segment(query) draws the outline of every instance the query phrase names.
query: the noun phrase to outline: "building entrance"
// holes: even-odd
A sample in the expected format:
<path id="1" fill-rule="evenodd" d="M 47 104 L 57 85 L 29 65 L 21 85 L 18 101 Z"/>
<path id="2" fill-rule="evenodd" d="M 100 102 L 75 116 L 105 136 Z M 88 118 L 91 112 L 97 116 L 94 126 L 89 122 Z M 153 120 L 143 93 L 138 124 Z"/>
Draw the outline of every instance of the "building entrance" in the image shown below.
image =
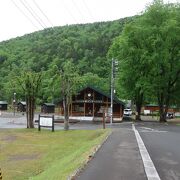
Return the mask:
<path id="1" fill-rule="evenodd" d="M 93 103 L 86 103 L 85 114 L 85 116 L 93 116 Z"/>

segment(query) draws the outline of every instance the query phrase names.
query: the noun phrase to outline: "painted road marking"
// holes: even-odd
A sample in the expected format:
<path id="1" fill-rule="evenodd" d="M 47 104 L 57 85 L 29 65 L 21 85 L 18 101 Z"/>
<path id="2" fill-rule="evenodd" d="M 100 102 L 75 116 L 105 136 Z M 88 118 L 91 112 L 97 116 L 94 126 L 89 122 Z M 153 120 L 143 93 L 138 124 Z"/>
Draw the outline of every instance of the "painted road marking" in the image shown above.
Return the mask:
<path id="1" fill-rule="evenodd" d="M 140 127 L 144 129 L 153 131 L 154 129 L 146 127 Z"/>
<path id="2" fill-rule="evenodd" d="M 169 131 L 159 130 L 158 130 L 150 128 L 144 127 L 139 127 L 143 130 L 140 130 L 140 132 L 158 132 L 156 133 L 161 132 L 167 132 Z"/>
<path id="3" fill-rule="evenodd" d="M 149 179 L 147 180 L 160 180 L 160 178 L 156 169 L 145 146 L 139 133 L 136 129 L 134 124 L 132 124 L 132 128 L 135 134 L 138 145 L 140 152 L 143 162 L 147 178 Z"/>
<path id="4" fill-rule="evenodd" d="M 162 131 L 156 130 L 152 131 L 144 130 L 140 130 L 140 132 L 145 132 L 150 133 L 154 132 L 152 133 L 156 133 L 169 132 L 167 131 Z"/>

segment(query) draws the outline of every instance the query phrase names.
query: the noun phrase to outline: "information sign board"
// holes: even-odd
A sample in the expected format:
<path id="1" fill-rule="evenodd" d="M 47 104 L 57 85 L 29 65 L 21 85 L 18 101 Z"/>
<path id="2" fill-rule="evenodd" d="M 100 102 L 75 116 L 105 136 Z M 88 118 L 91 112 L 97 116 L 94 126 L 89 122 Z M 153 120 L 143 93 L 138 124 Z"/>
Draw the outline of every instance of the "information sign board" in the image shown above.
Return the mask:
<path id="1" fill-rule="evenodd" d="M 41 129 L 41 127 L 50 128 L 52 128 L 52 131 L 54 131 L 54 115 L 52 116 L 43 116 L 39 115 L 38 128 L 39 132 Z"/>

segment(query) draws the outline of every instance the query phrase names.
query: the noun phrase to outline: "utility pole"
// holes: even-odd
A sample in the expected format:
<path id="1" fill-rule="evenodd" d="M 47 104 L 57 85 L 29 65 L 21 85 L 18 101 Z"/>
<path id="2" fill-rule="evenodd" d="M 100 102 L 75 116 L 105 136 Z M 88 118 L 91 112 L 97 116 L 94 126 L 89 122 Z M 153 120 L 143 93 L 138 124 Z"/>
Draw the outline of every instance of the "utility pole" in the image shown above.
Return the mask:
<path id="1" fill-rule="evenodd" d="M 110 124 L 114 123 L 113 122 L 113 102 L 115 90 L 114 87 L 115 76 L 116 72 L 118 69 L 117 64 L 118 66 L 118 61 L 113 59 L 112 57 L 112 62 L 111 77 L 111 110 L 110 114 L 111 112 Z"/>
<path id="2" fill-rule="evenodd" d="M 114 123 L 113 122 L 113 105 L 114 91 L 114 60 L 112 57 L 112 62 L 111 75 L 111 113 L 110 124 Z"/>

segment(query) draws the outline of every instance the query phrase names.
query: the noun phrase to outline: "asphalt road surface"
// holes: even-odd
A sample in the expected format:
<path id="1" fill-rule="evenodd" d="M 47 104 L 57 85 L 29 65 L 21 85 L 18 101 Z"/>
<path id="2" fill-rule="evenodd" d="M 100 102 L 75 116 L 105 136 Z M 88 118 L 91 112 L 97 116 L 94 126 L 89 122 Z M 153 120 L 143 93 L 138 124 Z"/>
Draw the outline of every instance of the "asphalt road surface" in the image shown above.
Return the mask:
<path id="1" fill-rule="evenodd" d="M 113 132 L 97 153 L 96 153 L 94 158 L 90 161 L 85 169 L 77 178 L 77 180 L 145 180 L 147 179 L 145 174 L 143 165 L 136 140 L 136 138 L 132 129 L 131 123 L 127 124 L 123 124 L 117 125 L 117 124 L 113 126 Z"/>
<path id="2" fill-rule="evenodd" d="M 180 180 L 180 126 L 163 124 L 155 123 L 139 123 L 135 125 L 136 129 L 138 130 L 143 141 L 155 166 L 157 171 L 159 175 L 162 180 Z"/>
<path id="3" fill-rule="evenodd" d="M 133 131 L 131 131 L 132 125 L 131 123 L 123 123 L 119 125 L 114 125 L 114 131 L 107 141 L 97 153 L 92 161 L 88 164 L 84 170 L 77 178 L 79 180 L 114 180 L 118 179 L 123 180 L 147 179 L 146 173 L 145 173 L 142 159 L 139 154 L 139 150 L 137 144 Z M 154 165 L 161 180 L 180 180 L 180 126 L 174 125 L 162 124 L 155 122 L 146 122 L 142 123 L 135 123 L 135 127 L 139 133 L 144 143 Z"/>

